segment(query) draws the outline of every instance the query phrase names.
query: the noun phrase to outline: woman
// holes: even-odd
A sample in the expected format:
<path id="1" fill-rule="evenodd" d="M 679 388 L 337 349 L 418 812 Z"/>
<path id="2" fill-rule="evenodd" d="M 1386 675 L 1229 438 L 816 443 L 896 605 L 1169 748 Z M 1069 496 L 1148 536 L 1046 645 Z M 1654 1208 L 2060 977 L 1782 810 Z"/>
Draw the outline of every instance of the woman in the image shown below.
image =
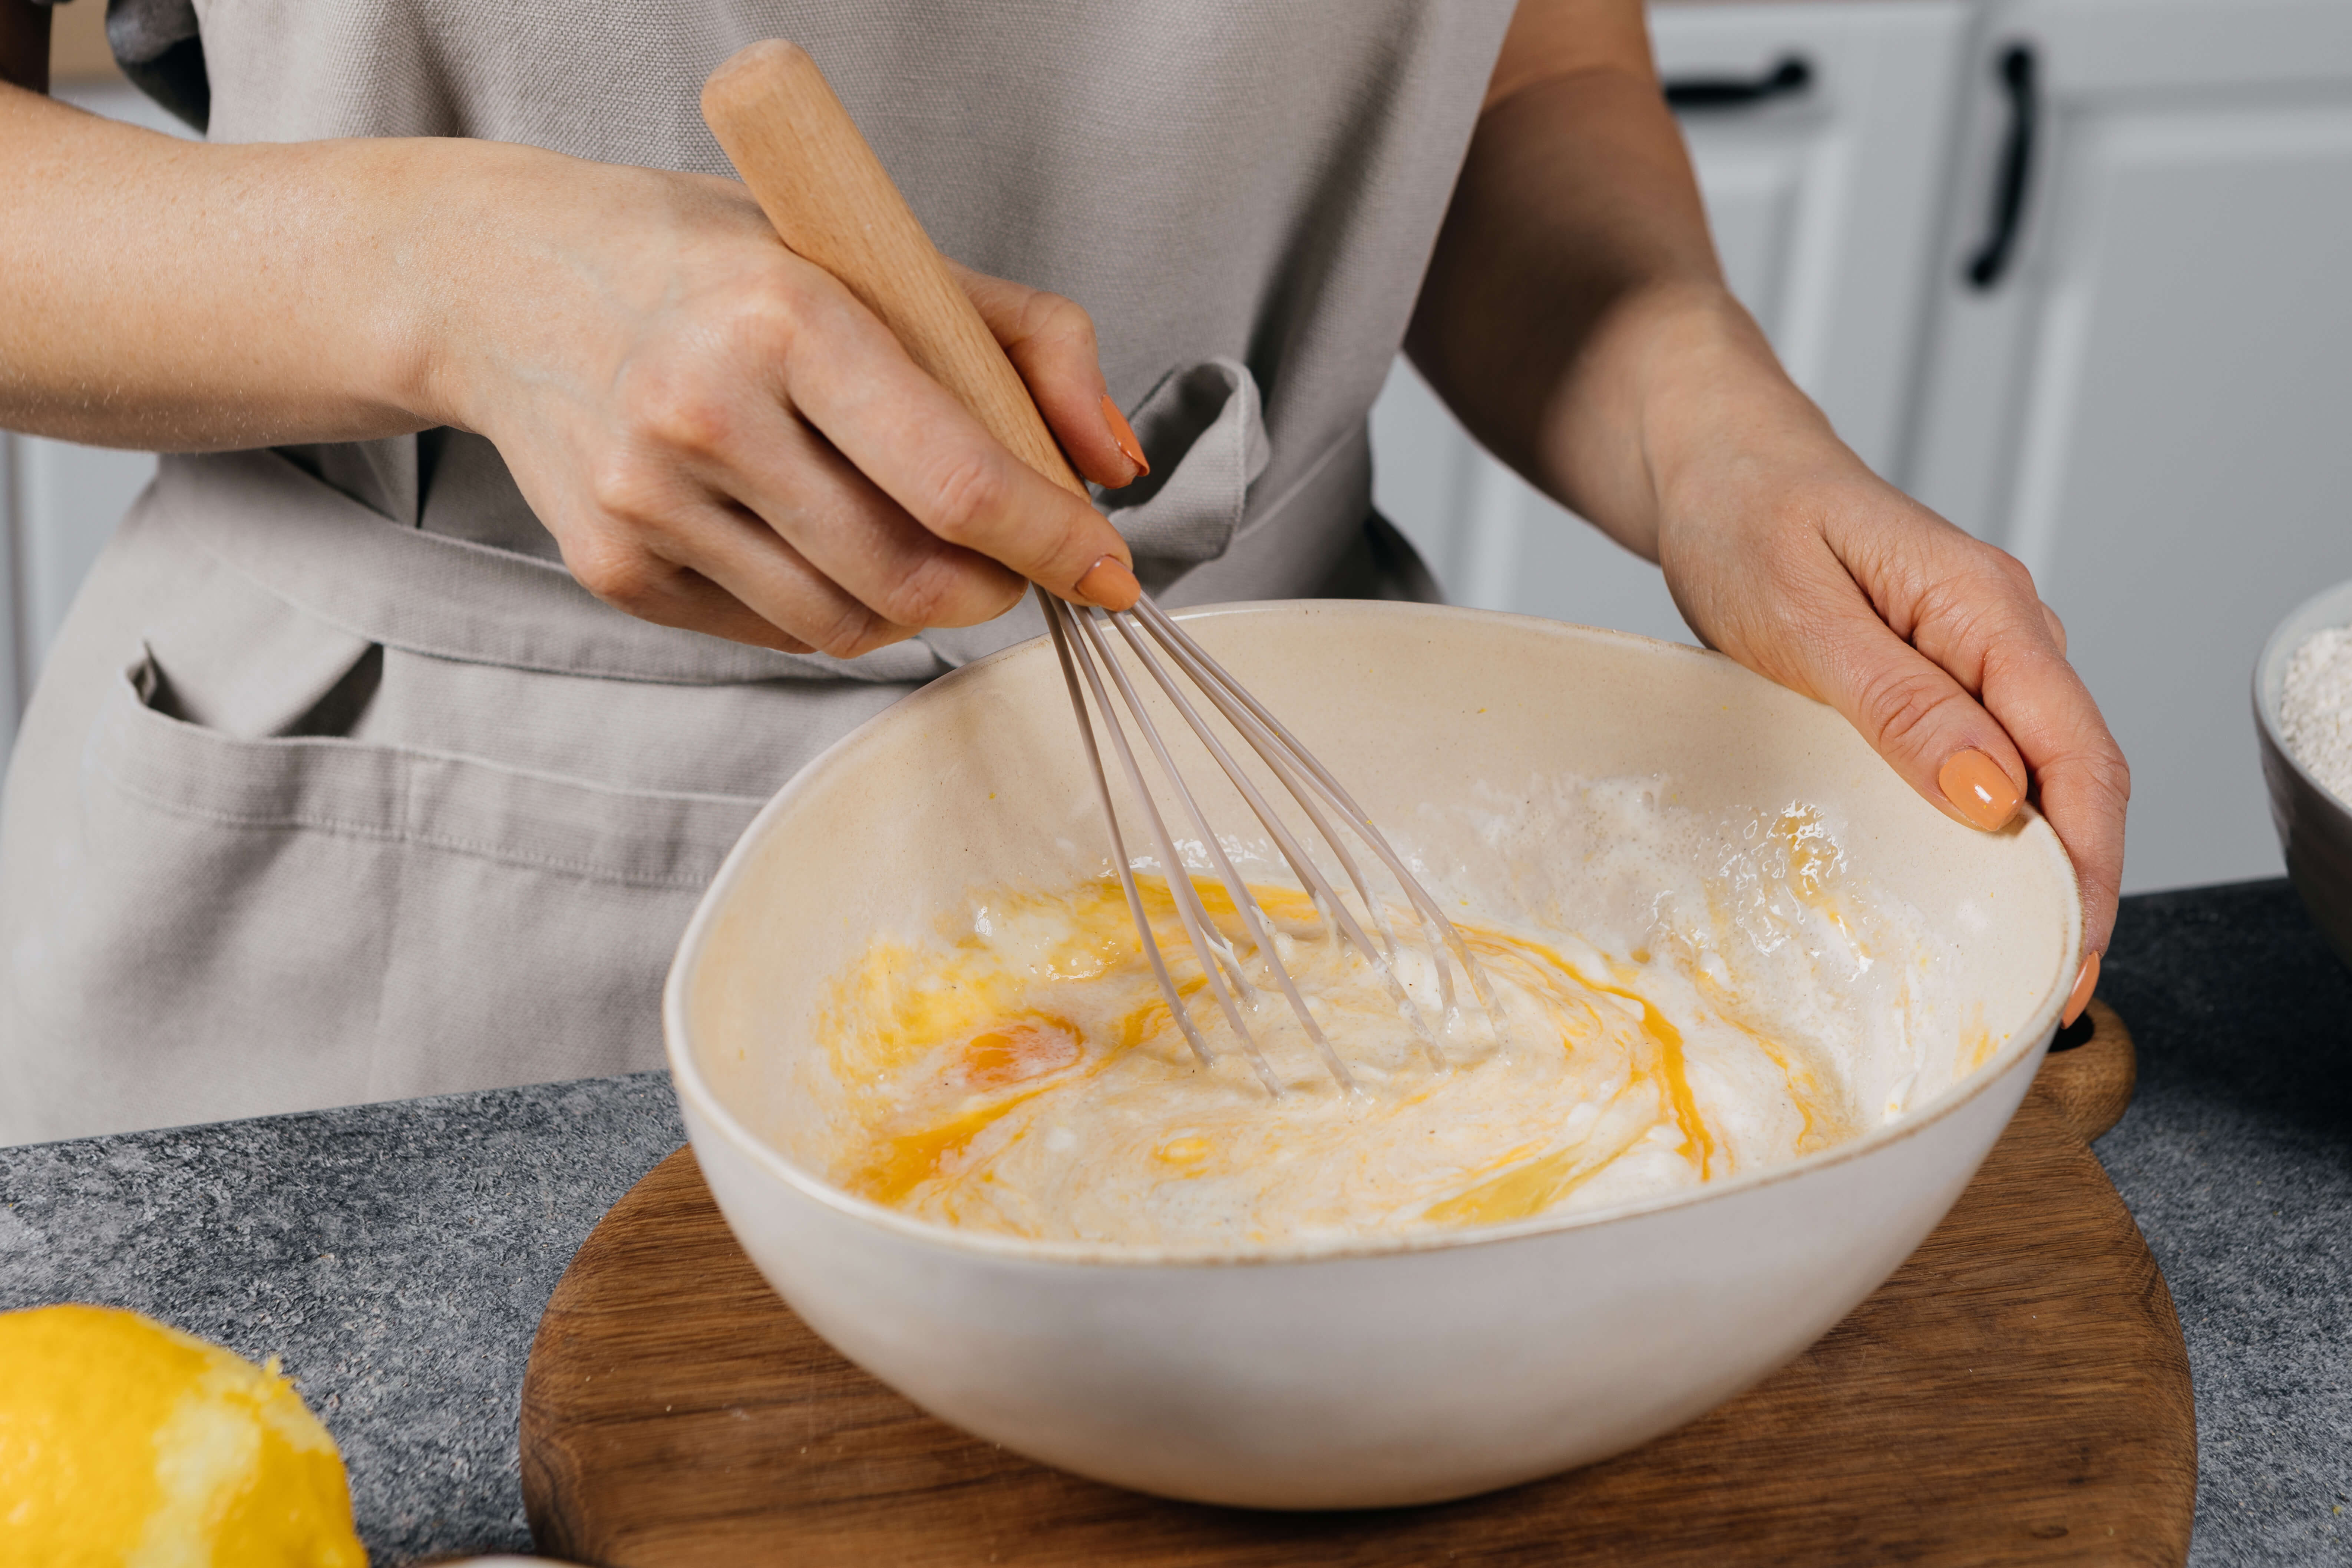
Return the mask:
<path id="1" fill-rule="evenodd" d="M 95 569 L 45 670 L 12 764 L 0 849 L 6 938 L 0 1139 L 43 1137 L 654 1066 L 657 979 L 693 898 L 756 805 L 801 762 L 918 683 L 1037 629 L 1024 579 L 1085 603 L 1124 604 L 1139 580 L 1171 601 L 1415 591 L 1417 563 L 1370 510 L 1364 416 L 1400 341 L 1479 437 L 1548 491 L 1663 567 L 1685 617 L 1713 647 L 1840 710 L 1927 799 L 1991 831 L 2033 790 L 2079 868 L 2095 955 L 2113 924 L 2126 771 L 2025 572 L 1880 483 L 1840 444 L 1723 288 L 1678 133 L 1661 100 L 1636 0 L 1301 0 L 1301 4 L 721 0 L 594 9 L 552 0 L 116 0 L 113 36 L 132 71 L 212 133 L 183 145 L 9 90 L 0 97 L 0 425 L 173 453 Z M 810 49 L 966 282 L 1081 471 L 1108 490 L 1108 519 L 1030 474 L 983 435 L 835 282 L 779 247 L 698 120 L 700 79 L 736 47 L 774 35 Z"/>

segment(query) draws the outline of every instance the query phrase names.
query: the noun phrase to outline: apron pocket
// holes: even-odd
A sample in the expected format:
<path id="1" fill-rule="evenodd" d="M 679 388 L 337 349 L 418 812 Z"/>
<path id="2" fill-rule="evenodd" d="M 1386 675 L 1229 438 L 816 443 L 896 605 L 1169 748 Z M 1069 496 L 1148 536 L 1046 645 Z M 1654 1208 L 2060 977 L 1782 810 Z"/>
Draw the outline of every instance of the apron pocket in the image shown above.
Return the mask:
<path id="1" fill-rule="evenodd" d="M 173 682 L 144 647 L 96 724 L 85 766 L 97 779 L 155 809 L 191 820 L 257 830 L 312 830 L 375 842 L 405 844 L 619 885 L 698 890 L 709 883 L 733 843 L 765 800 L 745 796 L 628 790 L 497 764 L 467 756 L 370 743 L 310 732 L 253 740 L 225 734 L 175 716 L 168 703 Z"/>
<path id="2" fill-rule="evenodd" d="M 702 889 L 763 802 L 748 797 L 622 790 L 448 754 L 313 735 L 241 739 L 173 716 L 171 674 L 144 648 L 105 700 L 79 759 L 79 814 L 38 874 L 17 887 L 44 910 L 37 923 L 16 919 L 12 959 L 17 1085 L 70 1121 L 79 1104 L 116 1126 L 153 1125 L 656 1068 L 662 1060 L 657 1000 L 669 953 Z"/>
<path id="3" fill-rule="evenodd" d="M 1247 510 L 1248 489 L 1270 462 L 1271 449 L 1263 424 L 1258 389 L 1250 369 L 1231 358 L 1216 357 L 1171 371 L 1135 410 L 1130 421 L 1147 452 L 1155 455 L 1154 471 L 1110 496 L 1115 502 L 1107 515 L 1134 549 L 1138 575 L 1152 592 L 1160 592 L 1192 567 L 1222 557 L 1230 547 Z"/>

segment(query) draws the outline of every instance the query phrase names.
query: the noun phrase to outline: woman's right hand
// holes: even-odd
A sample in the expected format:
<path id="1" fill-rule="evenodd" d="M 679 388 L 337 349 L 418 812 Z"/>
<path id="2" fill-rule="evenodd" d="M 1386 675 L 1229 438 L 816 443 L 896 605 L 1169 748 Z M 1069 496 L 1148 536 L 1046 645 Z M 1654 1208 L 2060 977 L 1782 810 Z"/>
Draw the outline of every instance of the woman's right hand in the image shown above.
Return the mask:
<path id="1" fill-rule="evenodd" d="M 1138 593 L 1127 545 L 1097 510 L 1013 457 L 908 356 L 887 329 L 831 276 L 785 249 L 744 187 L 728 179 L 599 164 L 522 146 L 448 143 L 458 174 L 408 266 L 419 300 L 422 414 L 493 440 L 576 578 L 600 598 L 640 618 L 781 649 L 854 657 L 929 627 L 976 625 L 1012 608 L 1031 579 L 1066 598 L 1124 609 Z M 1148 470 L 1107 391 L 1089 317 L 1068 300 L 959 268 L 959 275 L 1082 475 L 1116 489 Z"/>
<path id="2" fill-rule="evenodd" d="M 1063 596 L 1123 608 L 1137 592 L 1126 544 L 1087 502 L 1033 472 L 987 435 L 839 284 L 782 247 L 746 190 L 730 180 L 597 163 L 526 146 L 462 139 L 363 139 L 287 143 L 189 142 L 102 119 L 0 84 L 0 426 L 85 442 L 180 452 L 370 439 L 449 424 L 491 438 L 582 584 L 610 603 L 647 619 L 778 648 L 854 656 L 927 627 L 977 624 L 1007 609 L 1031 578 Z M 1082 475 L 1115 488 L 1142 472 L 1141 453 L 1106 395 L 1090 321 L 1070 301 L 968 272 L 961 278 Z"/>

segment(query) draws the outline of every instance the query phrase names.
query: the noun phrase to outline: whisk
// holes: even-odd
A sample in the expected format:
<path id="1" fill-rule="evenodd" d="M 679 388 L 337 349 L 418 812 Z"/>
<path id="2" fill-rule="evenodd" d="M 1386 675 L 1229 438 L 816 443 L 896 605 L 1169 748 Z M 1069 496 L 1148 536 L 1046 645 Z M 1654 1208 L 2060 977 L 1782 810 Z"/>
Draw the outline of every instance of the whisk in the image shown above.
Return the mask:
<path id="1" fill-rule="evenodd" d="M 1163 697 L 1248 806 L 1325 922 L 1376 970 L 1436 1069 L 1448 1065 L 1444 1045 L 1400 975 L 1398 936 L 1347 840 L 1365 847 L 1400 888 L 1436 975 L 1442 1026 L 1460 1012 L 1453 970 L 1458 967 L 1489 1019 L 1499 1019 L 1485 975 L 1456 928 L 1348 792 L 1275 717 L 1148 595 L 1119 614 L 1070 605 L 1038 586 L 1035 595 L 1058 656 L 1111 842 L 1112 860 L 1151 969 L 1177 1025 L 1204 1068 L 1216 1055 L 1171 973 L 1145 909 L 1097 737 L 1108 741 L 1168 883 L 1178 919 L 1217 1011 L 1270 1095 L 1286 1091 L 1251 1025 L 1277 992 L 1330 1077 L 1349 1093 L 1360 1086 L 1310 1009 L 1277 946 L 1274 920 L 1239 872 L 1151 717 L 1136 670 Z M 793 44 L 771 40 L 741 49 L 709 78 L 702 102 L 709 125 L 788 247 L 834 275 L 893 331 L 914 361 L 953 394 L 1008 448 L 1054 482 L 1087 496 L 1011 363 L 811 58 Z M 1131 727 L 1228 897 L 1264 973 L 1254 980 L 1243 954 L 1211 917 L 1128 735 Z M 1378 935 L 1365 927 L 1202 710 L 1203 702 L 1260 762 L 1337 862 Z"/>
<path id="2" fill-rule="evenodd" d="M 1490 1016 L 1495 1005 L 1475 960 L 1452 922 L 1344 788 L 1280 722 L 1148 596 L 1119 614 L 1073 605 L 1038 590 L 1096 784 L 1119 879 L 1148 960 L 1175 1020 L 1203 1066 L 1213 1054 L 1168 969 L 1142 903 L 1087 709 L 1090 697 L 1167 873 L 1180 921 L 1200 962 L 1208 988 L 1261 1081 L 1276 1096 L 1284 1088 L 1242 1015 L 1255 992 L 1237 954 L 1210 919 L 1106 691 L 1102 674 L 1108 672 L 1128 716 L 1187 817 L 1268 972 L 1329 1075 L 1349 1092 L 1359 1086 L 1309 1009 L 1273 939 L 1272 919 L 1234 865 L 1101 628 L 1112 627 L 1245 801 L 1326 921 L 1379 973 L 1437 1069 L 1448 1066 L 1442 1046 L 1396 972 L 1394 932 L 1333 817 L 1379 858 L 1402 889 L 1429 939 L 1444 1016 L 1457 1011 L 1448 954 L 1460 964 Z M 1168 668 L 1171 659 L 1232 729 L 1255 752 L 1339 863 L 1383 939 L 1377 945 Z"/>

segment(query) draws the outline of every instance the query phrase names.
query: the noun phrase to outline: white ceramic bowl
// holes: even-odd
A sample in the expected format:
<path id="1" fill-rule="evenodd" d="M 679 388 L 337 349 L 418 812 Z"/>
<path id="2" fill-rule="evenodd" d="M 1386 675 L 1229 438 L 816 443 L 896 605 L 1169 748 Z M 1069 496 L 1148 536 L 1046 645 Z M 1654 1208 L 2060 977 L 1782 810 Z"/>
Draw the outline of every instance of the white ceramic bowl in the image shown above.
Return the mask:
<path id="1" fill-rule="evenodd" d="M 2253 688 L 2259 744 L 2273 822 L 2290 877 L 2312 916 L 2340 957 L 2352 965 L 2352 809 L 2320 784 L 2286 748 L 2280 732 L 2280 710 L 2286 668 L 2304 641 L 2318 630 L 2352 625 L 2352 581 L 2338 584 L 2305 602 L 2274 629 L 2256 662 Z"/>
<path id="2" fill-rule="evenodd" d="M 1053 651 L 1040 641 L 941 679 L 865 725 L 802 773 L 764 809 L 719 873 L 680 945 L 665 998 L 668 1053 L 688 1129 L 713 1194 L 751 1258 L 805 1321 L 847 1356 L 944 1419 L 1053 1466 L 1175 1498 L 1282 1509 L 1397 1505 L 1473 1494 L 1606 1458 L 1702 1414 L 1799 1352 L 1882 1282 L 1948 1211 L 2024 1095 L 2079 963 L 2080 913 L 2071 866 L 2042 820 L 1990 837 L 1958 826 L 1916 797 L 1833 713 L 1701 651 L 1524 617 L 1392 604 L 1319 602 L 1234 606 L 1188 616 L 1192 631 L 1268 702 L 1400 838 L 1423 804 L 1459 802 L 1483 781 L 1661 774 L 1696 808 L 1820 802 L 1836 816 L 1849 858 L 1882 888 L 1974 933 L 1950 957 L 2000 1047 L 1975 1073 L 1883 1131 L 1787 1166 L 1619 1209 L 1452 1233 L 1253 1252 L 1169 1252 L 1008 1239 L 922 1223 L 834 1189 L 790 1152 L 824 1068 L 806 1028 L 827 984 L 873 936 L 997 882 L 1061 885 L 1108 870 L 1104 838 Z"/>

